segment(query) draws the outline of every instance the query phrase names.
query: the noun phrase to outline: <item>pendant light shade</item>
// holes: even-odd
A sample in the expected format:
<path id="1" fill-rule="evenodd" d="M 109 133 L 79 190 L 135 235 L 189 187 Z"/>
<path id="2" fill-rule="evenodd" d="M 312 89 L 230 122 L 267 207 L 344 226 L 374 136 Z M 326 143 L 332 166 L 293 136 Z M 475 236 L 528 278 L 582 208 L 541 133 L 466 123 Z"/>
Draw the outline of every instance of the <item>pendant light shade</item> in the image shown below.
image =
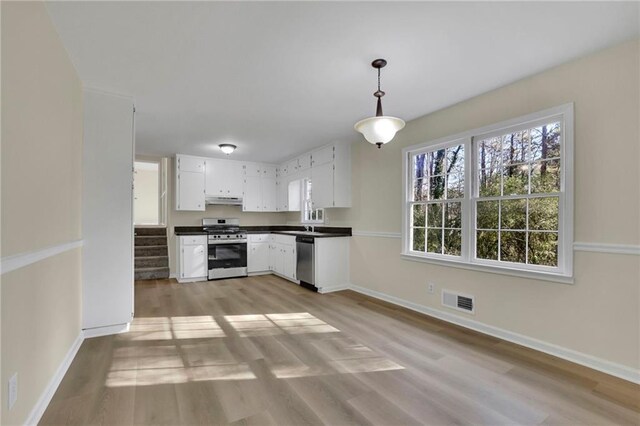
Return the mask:
<path id="1" fill-rule="evenodd" d="M 383 59 L 377 59 L 372 62 L 372 66 L 378 70 L 378 90 L 373 94 L 377 99 L 376 116 L 364 119 L 357 122 L 354 126 L 355 130 L 363 134 L 367 141 L 378 146 L 378 148 L 392 140 L 397 132 L 405 127 L 405 123 L 402 119 L 390 116 L 384 116 L 382 110 L 382 104 L 381 99 L 385 94 L 380 88 L 380 69 L 387 65 L 387 61 Z"/>
<path id="2" fill-rule="evenodd" d="M 383 144 L 390 142 L 394 138 L 395 134 L 405 126 L 405 122 L 401 119 L 389 116 L 377 116 L 364 119 L 356 123 L 354 127 L 358 132 L 362 133 L 367 141 L 373 144 L 378 144 L 379 148 Z"/>

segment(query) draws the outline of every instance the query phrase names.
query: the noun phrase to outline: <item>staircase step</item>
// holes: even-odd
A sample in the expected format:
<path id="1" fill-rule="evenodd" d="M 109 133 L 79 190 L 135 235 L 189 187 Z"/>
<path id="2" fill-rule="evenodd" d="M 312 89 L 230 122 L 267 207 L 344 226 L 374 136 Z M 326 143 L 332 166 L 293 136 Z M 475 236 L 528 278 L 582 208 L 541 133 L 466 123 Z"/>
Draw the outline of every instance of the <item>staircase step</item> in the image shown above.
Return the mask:
<path id="1" fill-rule="evenodd" d="M 134 280 L 146 280 L 165 279 L 169 278 L 169 267 L 150 267 L 148 268 L 139 268 L 135 270 L 134 275 Z"/>
<path id="2" fill-rule="evenodd" d="M 168 267 L 168 256 L 142 256 L 138 257 L 135 257 L 135 269 L 153 267 Z"/>
<path id="3" fill-rule="evenodd" d="M 168 249 L 166 245 L 151 245 L 149 246 L 139 246 L 135 247 L 135 258 L 141 257 L 160 256 L 168 256 Z"/>
<path id="4" fill-rule="evenodd" d="M 135 236 L 135 247 L 144 246 L 148 246 L 167 245 L 167 240 L 166 236 Z"/>
<path id="5" fill-rule="evenodd" d="M 166 228 L 146 228 L 136 227 L 135 230 L 135 235 L 138 236 L 166 236 Z"/>

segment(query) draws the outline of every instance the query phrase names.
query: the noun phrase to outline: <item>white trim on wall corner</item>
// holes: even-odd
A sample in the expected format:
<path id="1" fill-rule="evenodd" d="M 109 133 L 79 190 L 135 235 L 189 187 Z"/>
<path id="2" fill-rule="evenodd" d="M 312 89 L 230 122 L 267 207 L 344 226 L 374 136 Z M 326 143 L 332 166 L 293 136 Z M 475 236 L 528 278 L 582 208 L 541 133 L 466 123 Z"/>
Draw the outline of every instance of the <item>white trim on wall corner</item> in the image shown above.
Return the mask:
<path id="1" fill-rule="evenodd" d="M 81 330 L 80 332 L 68 351 L 58 368 L 45 388 L 37 402 L 31 411 L 25 423 L 27 425 L 37 425 L 49 404 L 52 398 L 66 373 L 77 353 L 84 339 L 84 334 Z"/>
<path id="2" fill-rule="evenodd" d="M 0 259 L 0 275 L 4 274 L 29 265 L 64 252 L 83 246 L 84 242 L 83 240 L 76 240 L 70 242 L 64 243 L 39 250 L 31 252 L 16 254 L 18 255 L 7 256 Z"/>
<path id="3" fill-rule="evenodd" d="M 590 252 L 604 253 L 617 254 L 640 255 L 640 245 L 615 244 L 599 243 L 574 242 L 573 247 L 575 251 Z"/>
<path id="4" fill-rule="evenodd" d="M 363 287 L 351 284 L 350 289 L 356 292 L 400 306 L 429 316 L 492 336 L 573 362 L 601 372 L 640 384 L 640 371 L 624 365 L 612 362 L 573 350 L 496 327 L 484 324 L 478 321 L 411 302 L 380 292 Z"/>

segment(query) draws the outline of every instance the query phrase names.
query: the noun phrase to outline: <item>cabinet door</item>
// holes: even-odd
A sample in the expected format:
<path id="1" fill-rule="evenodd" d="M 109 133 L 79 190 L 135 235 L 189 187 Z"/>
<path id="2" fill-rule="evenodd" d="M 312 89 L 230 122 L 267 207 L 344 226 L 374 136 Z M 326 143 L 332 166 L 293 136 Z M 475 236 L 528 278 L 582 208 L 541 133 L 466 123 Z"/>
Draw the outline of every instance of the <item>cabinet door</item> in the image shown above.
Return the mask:
<path id="1" fill-rule="evenodd" d="M 249 245 L 248 260 L 248 272 L 260 272 L 269 270 L 269 254 L 269 244 L 265 242 L 259 243 L 253 243 Z"/>
<path id="2" fill-rule="evenodd" d="M 282 275 L 283 275 L 291 279 L 295 279 L 296 265 L 296 259 L 295 246 L 284 246 L 283 253 L 283 270 Z"/>
<path id="3" fill-rule="evenodd" d="M 262 178 L 261 186 L 262 192 L 263 211 L 272 212 L 278 211 L 276 210 L 277 200 L 277 192 L 276 181 L 275 177 L 273 178 Z"/>
<path id="4" fill-rule="evenodd" d="M 245 173 L 244 173 L 246 177 L 257 177 L 262 176 L 262 165 L 258 163 L 246 163 L 245 166 Z"/>
<path id="5" fill-rule="evenodd" d="M 333 207 L 333 192 L 334 188 L 333 173 L 333 163 L 327 163 L 322 165 L 313 167 L 311 176 L 312 188 L 312 195 L 313 207 L 314 209 L 321 208 Z"/>
<path id="6" fill-rule="evenodd" d="M 224 164 L 223 160 L 207 159 L 205 162 L 205 192 L 207 196 L 223 196 L 223 180 L 222 176 L 224 176 Z"/>
<path id="7" fill-rule="evenodd" d="M 298 158 L 298 160 L 299 170 L 302 171 L 310 169 L 312 165 L 311 162 L 311 156 L 310 154 L 306 154 Z"/>
<path id="8" fill-rule="evenodd" d="M 289 175 L 293 175 L 298 172 L 299 167 L 298 160 L 297 158 L 286 163 L 287 174 Z"/>
<path id="9" fill-rule="evenodd" d="M 197 245 L 186 245 L 182 247 L 181 266 L 181 278 L 192 278 L 207 277 L 207 271 L 206 246 L 202 244 Z"/>
<path id="10" fill-rule="evenodd" d="M 244 180 L 243 211 L 263 211 L 262 193 L 261 184 L 262 178 L 258 176 L 246 176 Z"/>
<path id="11" fill-rule="evenodd" d="M 189 172 L 204 173 L 205 169 L 205 161 L 203 158 L 187 156 L 181 156 L 183 155 L 177 157 L 178 163 L 178 169 L 183 172 Z"/>
<path id="12" fill-rule="evenodd" d="M 313 168 L 314 167 L 322 165 L 333 161 L 334 157 L 334 151 L 333 146 L 329 146 L 318 150 L 312 153 L 312 160 L 311 164 Z"/>
<path id="13" fill-rule="evenodd" d="M 225 196 L 231 197 L 235 197 L 240 198 L 243 194 L 244 172 L 243 164 L 239 162 L 229 161 L 225 170 L 227 175 L 222 178 L 227 183 L 226 188 L 227 191 Z"/>
<path id="14" fill-rule="evenodd" d="M 276 166 L 272 165 L 263 165 L 261 170 L 262 172 L 262 176 L 266 178 L 271 178 L 275 179 L 276 177 L 276 170 L 277 170 Z"/>
<path id="15" fill-rule="evenodd" d="M 205 196 L 204 191 L 205 181 L 205 177 L 204 173 L 198 172 L 181 172 L 178 174 L 177 185 L 177 210 L 184 211 L 205 211 Z"/>
<path id="16" fill-rule="evenodd" d="M 288 211 L 288 188 L 286 179 L 282 178 L 276 181 L 277 201 L 276 210 L 280 212 L 284 211 Z"/>

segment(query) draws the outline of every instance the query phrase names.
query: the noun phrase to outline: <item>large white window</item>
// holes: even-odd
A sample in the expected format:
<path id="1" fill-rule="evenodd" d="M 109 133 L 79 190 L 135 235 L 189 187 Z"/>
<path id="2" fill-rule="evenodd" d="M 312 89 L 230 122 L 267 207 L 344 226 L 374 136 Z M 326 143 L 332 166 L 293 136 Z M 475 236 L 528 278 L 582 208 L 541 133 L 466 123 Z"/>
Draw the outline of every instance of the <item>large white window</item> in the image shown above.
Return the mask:
<path id="1" fill-rule="evenodd" d="M 572 276 L 572 185 L 573 105 L 570 104 L 405 149 L 403 159 L 405 185 L 403 255 L 409 259 L 452 264 L 463 267 L 566 281 Z"/>

